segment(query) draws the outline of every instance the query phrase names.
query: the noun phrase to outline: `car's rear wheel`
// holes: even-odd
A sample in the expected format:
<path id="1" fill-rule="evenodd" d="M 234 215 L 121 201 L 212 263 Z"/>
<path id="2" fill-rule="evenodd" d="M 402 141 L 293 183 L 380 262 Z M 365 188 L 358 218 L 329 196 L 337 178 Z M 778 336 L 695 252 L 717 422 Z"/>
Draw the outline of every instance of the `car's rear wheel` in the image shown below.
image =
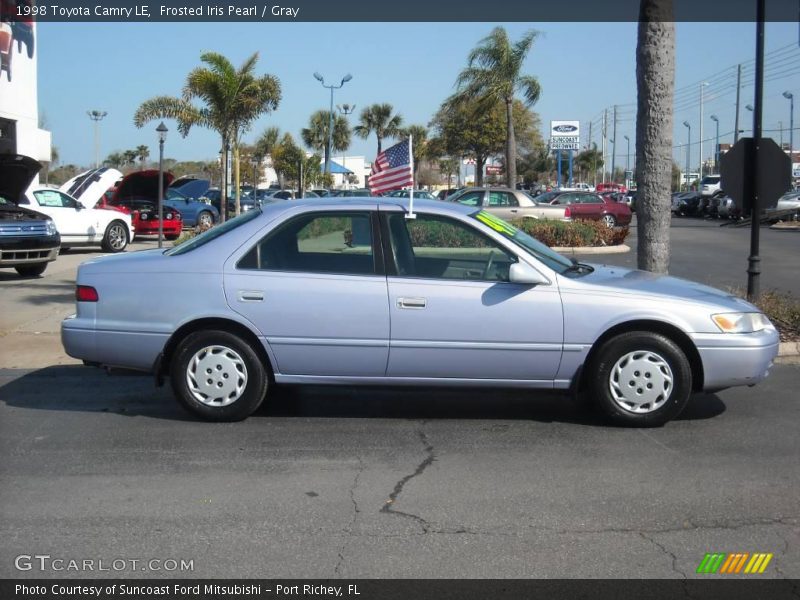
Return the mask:
<path id="1" fill-rule="evenodd" d="M 202 211 L 198 216 L 197 223 L 199 227 L 204 228 L 209 228 L 214 225 L 214 220 L 212 214 L 208 211 Z"/>
<path id="2" fill-rule="evenodd" d="M 177 240 L 180 234 L 165 234 L 165 239 L 169 241 L 172 241 Z"/>
<path id="3" fill-rule="evenodd" d="M 47 262 L 42 262 L 44 263 L 39 263 L 27 265 L 21 265 L 14 267 L 18 274 L 24 277 L 33 277 L 41 275 L 45 271 L 47 267 Z"/>
<path id="4" fill-rule="evenodd" d="M 124 223 L 120 221 L 112 221 L 108 226 L 105 232 L 101 245 L 102 249 L 106 252 L 117 253 L 125 250 L 129 242 L 129 237 L 128 230 Z"/>
<path id="5" fill-rule="evenodd" d="M 606 341 L 598 351 L 588 368 L 589 386 L 593 402 L 610 418 L 621 425 L 644 427 L 660 426 L 679 415 L 688 402 L 692 387 L 692 372 L 687 358 L 678 345 L 666 336 L 652 332 L 634 331 L 621 334 Z"/>
<path id="6" fill-rule="evenodd" d="M 209 421 L 238 421 L 246 418 L 260 406 L 266 396 L 268 384 L 267 371 L 256 351 L 246 342 L 236 335 L 223 331 L 212 330 L 192 333 L 179 343 L 171 363 L 171 380 L 173 391 L 180 404 L 191 413 Z"/>
<path id="7" fill-rule="evenodd" d="M 603 224 L 610 228 L 615 226 L 616 224 L 616 219 L 613 215 L 609 214 L 607 214 L 602 216 L 601 220 Z"/>

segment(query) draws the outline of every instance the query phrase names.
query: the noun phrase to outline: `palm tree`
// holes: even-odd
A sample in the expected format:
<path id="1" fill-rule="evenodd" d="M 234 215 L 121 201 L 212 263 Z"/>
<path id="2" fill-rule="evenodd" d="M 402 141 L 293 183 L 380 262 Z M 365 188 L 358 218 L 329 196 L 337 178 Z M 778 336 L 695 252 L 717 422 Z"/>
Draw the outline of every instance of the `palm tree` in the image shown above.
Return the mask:
<path id="1" fill-rule="evenodd" d="M 118 152 L 113 152 L 104 159 L 103 164 L 113 168 L 118 168 L 122 167 L 125 163 L 125 157 L 122 153 Z"/>
<path id="2" fill-rule="evenodd" d="M 134 150 L 124 150 L 123 155 L 124 165 L 127 166 L 131 165 L 135 165 L 137 158 L 137 152 Z"/>
<path id="3" fill-rule="evenodd" d="M 498 101 L 504 102 L 506 110 L 506 146 L 505 159 L 508 186 L 513 188 L 516 183 L 516 144 L 513 117 L 513 102 L 517 92 L 521 92 L 526 106 L 531 106 L 538 101 L 541 91 L 539 83 L 535 77 L 521 74 L 522 65 L 538 33 L 532 30 L 525 33 L 520 40 L 512 44 L 504 28 L 498 26 L 472 50 L 468 56 L 468 65 L 457 78 L 456 84 L 460 93 L 470 98 L 479 98 L 489 105 Z"/>
<path id="4" fill-rule="evenodd" d="M 197 67 L 188 74 L 180 98 L 161 96 L 143 102 L 134 114 L 134 124 L 139 128 L 152 119 L 173 118 L 178 122 L 178 130 L 185 137 L 193 125 L 214 129 L 221 136 L 221 147 L 225 153 L 229 145 L 233 147 L 236 176 L 236 213 L 240 206 L 238 144 L 242 136 L 261 115 L 277 108 L 281 98 L 280 81 L 272 75 L 256 76 L 254 72 L 259 53 L 254 53 L 237 69 L 223 55 L 213 52 L 204 52 L 200 57 L 205 66 Z M 227 185 L 222 185 L 221 218 L 226 219 Z M 193 100 L 200 100 L 200 107 L 193 104 Z"/>
<path id="5" fill-rule="evenodd" d="M 301 136 L 305 145 L 314 150 L 323 152 L 326 165 L 329 159 L 327 146 L 328 144 L 331 112 L 326 110 L 319 110 L 311 115 L 308 127 L 301 130 Z M 334 115 L 333 135 L 331 152 L 342 152 L 350 148 L 351 138 L 351 131 L 346 118 L 341 115 Z"/>
<path id="6" fill-rule="evenodd" d="M 139 145 L 136 149 L 137 157 L 140 162 L 140 169 L 144 171 L 145 164 L 149 156 L 149 147 L 146 145 Z"/>
<path id="7" fill-rule="evenodd" d="M 375 133 L 377 140 L 377 152 L 376 156 L 381 153 L 382 147 L 382 140 L 386 138 L 393 138 L 399 135 L 401 126 L 403 121 L 400 114 L 392 115 L 393 109 L 392 105 L 387 103 L 382 104 L 374 104 L 363 109 L 360 115 L 360 120 L 359 124 L 353 128 L 353 132 L 362 139 L 367 139 L 371 133 Z"/>
<path id="8" fill-rule="evenodd" d="M 671 182 L 672 162 L 673 104 L 675 57 L 675 32 L 672 10 L 672 0 L 641 0 L 640 7 L 636 56 L 637 62 L 637 119 L 636 138 L 637 224 L 638 228 L 637 257 L 638 268 L 659 273 L 668 272 L 670 253 Z"/>
<path id="9" fill-rule="evenodd" d="M 405 139 L 411 136 L 412 140 L 413 168 L 414 174 L 414 179 L 416 183 L 417 172 L 421 161 L 427 158 L 427 147 L 428 129 L 422 125 L 410 125 L 400 131 L 399 136 Z"/>

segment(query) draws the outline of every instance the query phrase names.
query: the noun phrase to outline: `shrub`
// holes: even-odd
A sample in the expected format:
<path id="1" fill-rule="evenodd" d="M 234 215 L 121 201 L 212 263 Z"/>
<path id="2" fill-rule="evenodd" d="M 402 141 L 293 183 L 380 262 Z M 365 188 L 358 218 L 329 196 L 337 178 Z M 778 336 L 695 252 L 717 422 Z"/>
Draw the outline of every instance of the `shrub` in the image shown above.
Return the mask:
<path id="1" fill-rule="evenodd" d="M 800 339 L 800 302 L 791 293 L 783 293 L 776 290 L 770 290 L 762 293 L 754 304 L 766 315 L 779 331 L 782 341 L 794 341 Z M 746 299 L 746 291 L 741 288 L 730 288 L 731 293 Z"/>
<path id="2" fill-rule="evenodd" d="M 552 247 L 576 247 L 599 246 L 610 246 L 623 244 L 629 232 L 628 226 L 611 228 L 598 221 L 586 221 L 582 220 L 574 221 L 543 220 L 527 218 L 514 220 L 512 224 L 546 245 Z"/>
<path id="3" fill-rule="evenodd" d="M 192 229 L 188 229 L 183 231 L 180 235 L 173 243 L 173 247 L 178 245 L 188 240 L 193 238 L 214 226 L 212 225 L 198 225 Z"/>

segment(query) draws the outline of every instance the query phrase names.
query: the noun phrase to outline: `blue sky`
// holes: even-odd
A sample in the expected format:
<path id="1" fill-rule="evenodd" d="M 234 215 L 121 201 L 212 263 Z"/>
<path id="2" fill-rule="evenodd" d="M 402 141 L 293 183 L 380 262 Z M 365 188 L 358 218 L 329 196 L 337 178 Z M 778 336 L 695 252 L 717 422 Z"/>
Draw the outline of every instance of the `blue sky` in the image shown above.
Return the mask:
<path id="1" fill-rule="evenodd" d="M 161 94 L 178 95 L 186 74 L 199 63 L 199 54 L 206 49 L 221 52 L 238 65 L 255 50 L 260 53 L 258 72 L 276 75 L 282 83 L 283 99 L 277 111 L 262 118 L 244 141 L 250 141 L 267 126 L 276 126 L 298 138 L 312 111 L 329 106 L 329 94 L 311 75 L 318 70 L 330 83 L 351 72 L 354 78 L 335 94 L 334 102 L 355 104 L 358 111 L 373 102 L 390 102 L 407 123 L 426 124 L 445 97 L 452 93 L 455 76 L 464 67 L 467 54 L 497 23 L 291 23 L 287 24 L 213 23 L 39 23 L 39 105 L 63 162 L 87 165 L 93 162 L 92 124 L 85 112 L 93 108 L 109 111 L 101 126 L 101 157 L 113 151 L 149 144 L 152 158 L 158 155 L 154 122 L 142 129 L 134 128 L 131 115 L 144 99 Z M 508 23 L 503 25 L 514 40 L 531 27 L 542 32 L 525 64 L 525 72 L 538 77 L 544 93 L 535 108 L 545 126 L 552 119 L 580 119 L 585 139 L 589 122 L 595 120 L 594 141 L 602 109 L 620 104 L 617 138 L 635 137 L 634 111 L 636 96 L 635 57 L 636 23 Z M 751 23 L 677 23 L 676 88 L 685 88 L 676 104 L 676 145 L 686 142 L 685 119 L 691 121 L 693 141 L 699 139 L 699 82 L 723 72 L 707 89 L 704 138 L 713 137 L 712 112 L 719 116 L 721 133 L 733 131 L 735 91 L 728 67 L 752 60 L 755 48 L 755 25 Z M 800 95 L 800 70 L 797 23 L 767 23 L 766 50 L 784 49 L 774 56 L 773 79 L 765 84 L 764 129 L 777 129 L 781 119 L 788 142 L 788 101 L 780 95 L 786 89 Z M 170 131 L 165 154 L 180 161 L 216 158 L 220 143 L 213 132 L 198 128 L 182 139 L 168 120 Z M 376 143 L 372 136 L 366 141 L 355 138 L 348 154 L 374 158 Z M 742 87 L 742 106 L 753 101 L 752 84 Z M 740 129 L 751 128 L 751 114 L 742 109 Z M 617 166 L 624 166 L 625 148 L 618 145 Z M 676 149 L 676 160 L 682 160 L 682 149 Z M 795 132 L 795 147 L 800 146 L 800 135 Z M 709 143 L 703 154 L 710 155 Z"/>

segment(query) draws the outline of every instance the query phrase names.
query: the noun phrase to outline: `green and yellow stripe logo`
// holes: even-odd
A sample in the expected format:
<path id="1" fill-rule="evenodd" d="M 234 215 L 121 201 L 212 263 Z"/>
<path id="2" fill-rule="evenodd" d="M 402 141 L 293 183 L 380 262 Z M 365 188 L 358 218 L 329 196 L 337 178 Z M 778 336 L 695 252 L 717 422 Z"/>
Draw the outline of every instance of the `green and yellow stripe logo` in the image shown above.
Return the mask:
<path id="1" fill-rule="evenodd" d="M 697 568 L 696 573 L 703 574 L 763 574 L 773 557 L 773 553 L 745 553 L 706 553 L 703 559 Z"/>

